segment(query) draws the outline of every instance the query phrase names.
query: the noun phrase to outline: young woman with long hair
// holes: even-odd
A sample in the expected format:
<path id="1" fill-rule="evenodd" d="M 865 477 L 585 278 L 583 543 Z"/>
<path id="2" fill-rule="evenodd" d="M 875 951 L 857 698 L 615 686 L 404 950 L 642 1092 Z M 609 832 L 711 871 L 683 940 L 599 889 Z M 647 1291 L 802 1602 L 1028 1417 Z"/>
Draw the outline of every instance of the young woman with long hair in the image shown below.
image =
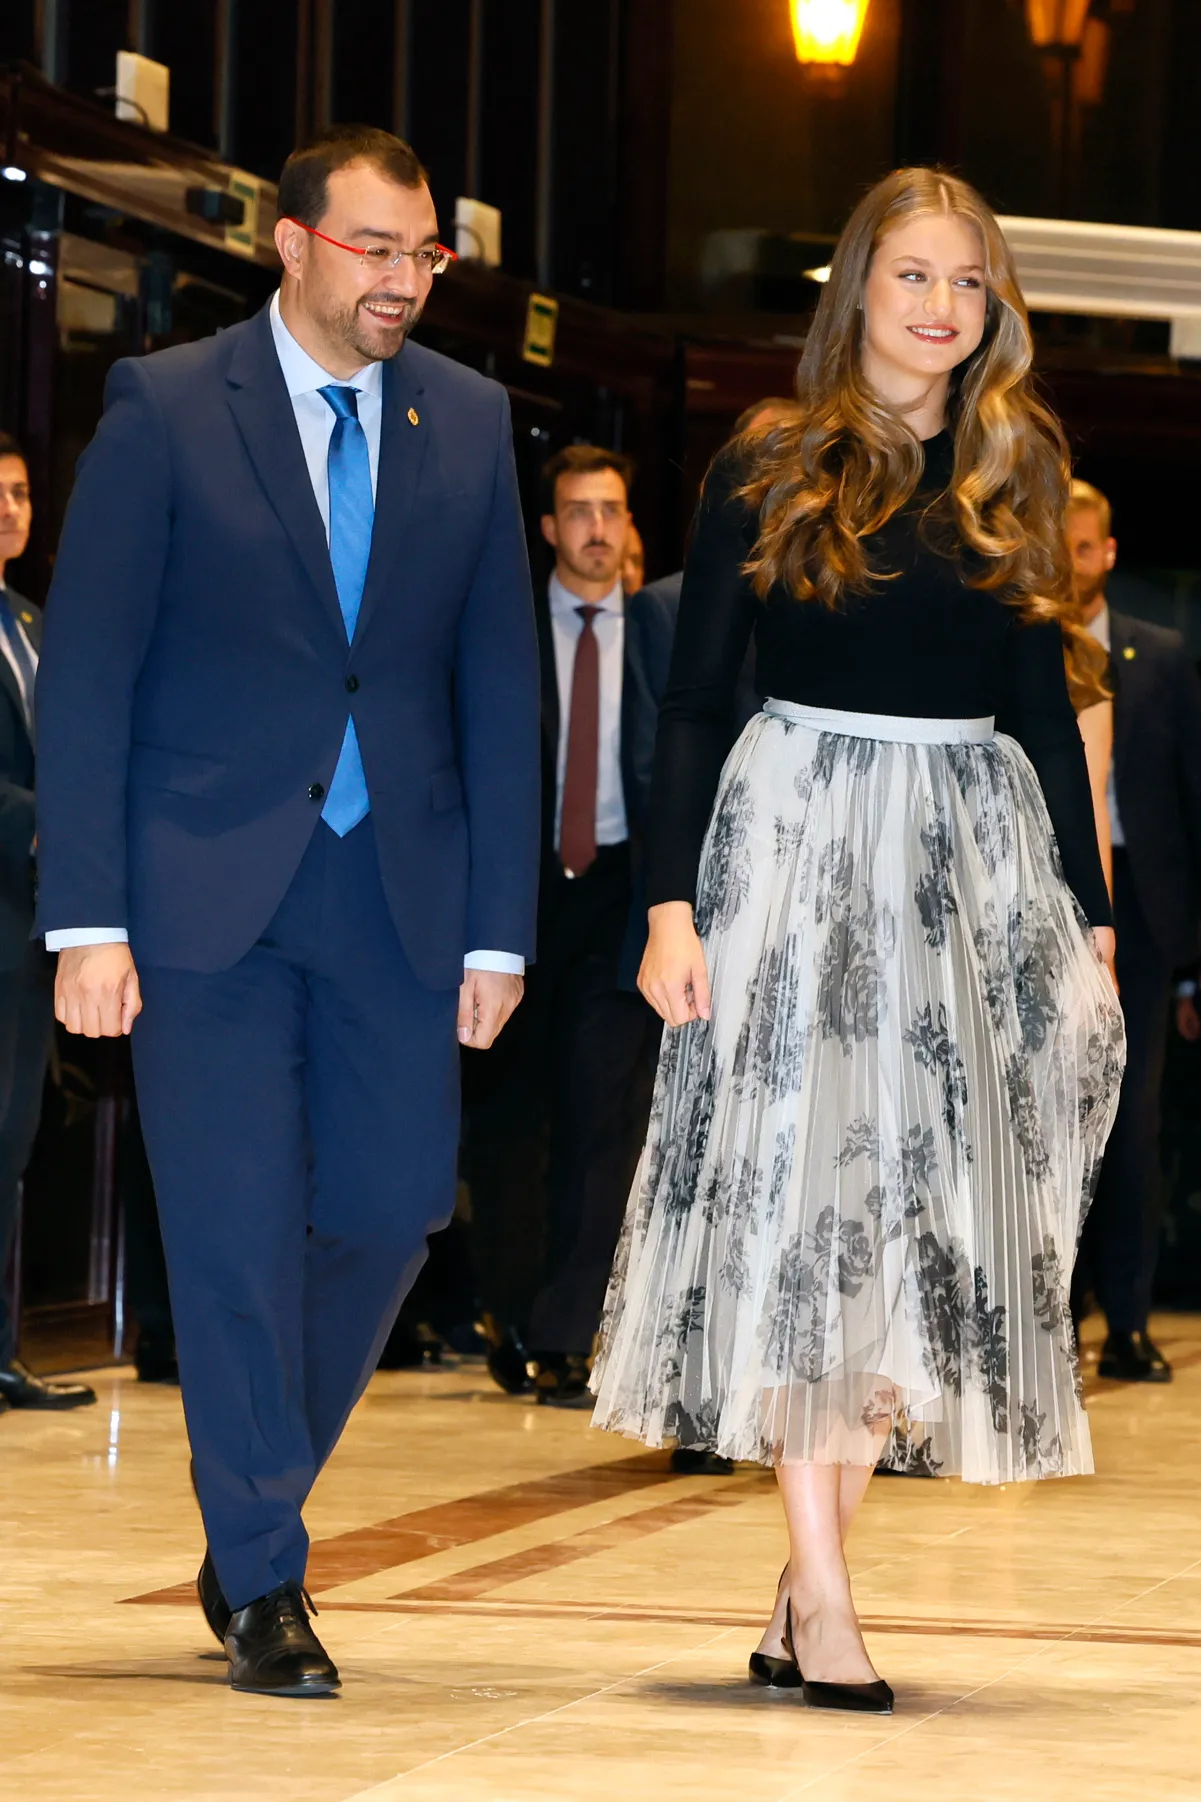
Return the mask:
<path id="1" fill-rule="evenodd" d="M 687 563 L 673 665 L 658 738 L 649 847 L 650 937 L 639 986 L 668 1024 L 648 1140 L 615 1266 L 593 1383 L 598 1426 L 774 1465 L 786 1516 L 790 1556 L 751 1675 L 802 1691 L 810 1705 L 891 1711 L 894 1696 L 873 1670 L 858 1626 L 843 1549 L 847 1530 L 880 1458 L 993 1483 L 1091 1470 L 1067 1294 L 1077 1235 L 1115 1107 L 1124 1051 L 1120 1010 L 1098 956 L 1112 953 L 1112 919 L 1093 824 L 1083 749 L 1066 688 L 1059 613 L 1070 588 L 1063 529 L 1069 467 L 1062 432 L 1031 386 L 1031 338 L 1010 255 L 994 215 L 970 186 L 937 170 L 906 169 L 887 177 L 856 208 L 838 247 L 798 371 L 799 413 L 743 435 L 709 472 Z M 753 630 L 764 706 L 726 758 L 732 692 Z"/>

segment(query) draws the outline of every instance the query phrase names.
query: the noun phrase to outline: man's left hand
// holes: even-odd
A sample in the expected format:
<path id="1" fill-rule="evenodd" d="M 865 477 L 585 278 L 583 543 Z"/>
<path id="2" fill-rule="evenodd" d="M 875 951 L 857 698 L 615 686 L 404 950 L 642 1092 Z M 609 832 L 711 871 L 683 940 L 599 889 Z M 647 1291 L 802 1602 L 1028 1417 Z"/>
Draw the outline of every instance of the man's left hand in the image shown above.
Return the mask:
<path id="1" fill-rule="evenodd" d="M 457 1027 L 459 1043 L 471 1049 L 483 1050 L 491 1047 L 521 1000 L 524 992 L 524 978 L 506 973 L 468 969 L 460 991 Z"/>

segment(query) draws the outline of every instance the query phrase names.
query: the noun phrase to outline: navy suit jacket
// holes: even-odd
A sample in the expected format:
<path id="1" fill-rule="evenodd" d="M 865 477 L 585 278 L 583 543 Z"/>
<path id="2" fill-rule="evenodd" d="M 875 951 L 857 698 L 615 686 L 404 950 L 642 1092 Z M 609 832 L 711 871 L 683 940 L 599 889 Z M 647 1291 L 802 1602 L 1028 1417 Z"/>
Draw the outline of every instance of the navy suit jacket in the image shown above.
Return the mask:
<path id="1" fill-rule="evenodd" d="M 0 653 L 0 968 L 14 969 L 28 957 L 34 907 L 32 847 L 35 829 L 34 792 L 34 750 L 18 682 L 7 657 Z M 7 598 L 36 652 L 41 644 L 41 610 L 9 588 Z"/>
<path id="2" fill-rule="evenodd" d="M 1118 806 L 1133 883 L 1144 918 L 1165 964 L 1186 966 L 1196 958 L 1201 897 L 1201 686 L 1179 633 L 1111 610 L 1110 619 L 1110 660 L 1114 691 L 1114 776 Z"/>
<path id="3" fill-rule="evenodd" d="M 208 973 L 230 967 L 255 944 L 277 909 L 316 827 L 351 712 L 364 759 L 384 888 L 404 949 L 419 980 L 431 989 L 458 986 L 469 949 L 533 954 L 539 833 L 538 670 L 524 533 L 518 503 L 507 398 L 501 386 L 413 342 L 385 367 L 374 535 L 357 631 L 348 647 L 320 514 L 265 310 L 212 339 L 117 363 L 109 376 L 103 420 L 78 469 L 48 604 L 38 687 L 39 929 L 127 926 L 135 958 Z"/>

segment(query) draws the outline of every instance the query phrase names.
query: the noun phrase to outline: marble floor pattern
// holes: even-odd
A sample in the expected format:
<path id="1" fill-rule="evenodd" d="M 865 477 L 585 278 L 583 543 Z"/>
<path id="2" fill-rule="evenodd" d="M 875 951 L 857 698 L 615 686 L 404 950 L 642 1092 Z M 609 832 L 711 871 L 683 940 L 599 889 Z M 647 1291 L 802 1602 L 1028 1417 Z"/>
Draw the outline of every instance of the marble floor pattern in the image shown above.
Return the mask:
<path id="1" fill-rule="evenodd" d="M 1173 1316 L 1156 1323 L 1178 1379 L 1160 1390 L 1088 1382 L 1099 1477 L 981 1492 L 947 1481 L 876 1481 L 856 1529 L 851 1558 L 874 1660 L 898 1690 L 897 1714 L 886 1721 L 808 1713 L 794 1696 L 754 1690 L 743 1676 L 784 1552 L 771 1475 L 744 1467 L 731 1479 L 672 1477 L 665 1456 L 591 1431 L 587 1419 L 501 1396 L 478 1366 L 377 1376 L 312 1499 L 310 1586 L 321 1614 L 318 1628 L 345 1677 L 340 1698 L 304 1703 L 232 1695 L 189 1586 L 202 1550 L 177 1392 L 138 1385 L 129 1370 L 99 1372 L 100 1406 L 62 1417 L 8 1414 L 0 1422 L 0 1797 L 20 1802 L 633 1802 L 749 1798 L 756 1802 L 1056 1802 L 1065 1798 L 1201 1799 L 1201 1318 Z"/>

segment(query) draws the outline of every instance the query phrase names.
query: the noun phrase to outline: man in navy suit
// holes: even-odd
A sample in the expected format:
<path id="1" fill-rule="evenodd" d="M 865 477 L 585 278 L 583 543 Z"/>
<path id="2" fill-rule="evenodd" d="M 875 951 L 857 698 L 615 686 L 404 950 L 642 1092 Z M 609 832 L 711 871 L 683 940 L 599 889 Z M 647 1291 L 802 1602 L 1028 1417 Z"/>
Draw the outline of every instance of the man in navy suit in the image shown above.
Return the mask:
<path id="1" fill-rule="evenodd" d="M 95 1402 L 95 1392 L 84 1383 L 49 1382 L 33 1374 L 16 1356 L 16 1299 L 5 1282 L 18 1218 L 21 1182 L 37 1132 L 53 1027 L 52 962 L 30 936 L 33 922 L 34 760 L 33 692 L 41 634 L 41 611 L 6 583 L 7 563 L 25 552 L 32 518 L 29 472 L 21 446 L 9 434 L 0 432 L 0 1413 L 12 1407 L 61 1410 Z"/>
<path id="2" fill-rule="evenodd" d="M 651 1101 L 660 1023 L 634 986 L 646 934 L 642 849 L 659 701 L 670 660 L 676 605 L 649 592 L 624 596 L 620 570 L 628 533 L 630 459 L 601 447 L 574 444 L 553 456 L 544 471 L 544 534 L 555 550 L 555 568 L 536 605 L 542 666 L 543 800 L 539 957 L 522 1017 L 499 1057 L 474 1075 L 464 1165 L 472 1193 L 476 1257 L 493 1343 L 489 1366 L 501 1385 L 516 1392 L 529 1387 L 526 1344 L 540 1402 L 588 1407 L 587 1362 Z"/>
<path id="3" fill-rule="evenodd" d="M 1113 896 L 1117 935 L 1117 973 L 1127 1038 L 1127 1059 L 1120 1104 L 1082 1237 L 1074 1290 L 1079 1305 L 1091 1275 L 1108 1328 L 1097 1367 L 1101 1376 L 1122 1381 L 1161 1383 L 1172 1380 L 1171 1365 L 1148 1331 L 1161 1219 L 1160 1098 L 1174 970 L 1196 962 L 1201 905 L 1201 686 L 1180 634 L 1110 609 L 1105 588 L 1118 555 L 1108 498 L 1089 483 L 1073 482 L 1066 529 L 1079 603 L 1087 627 L 1109 653 L 1114 713 L 1114 741 L 1108 796 L 1113 852 Z"/>
<path id="4" fill-rule="evenodd" d="M 458 1118 L 458 1045 L 489 1046 L 518 1002 L 534 939 L 539 817 L 537 655 L 506 397 L 501 387 L 407 340 L 445 254 L 424 173 L 408 145 L 374 128 L 339 127 L 291 157 L 281 177 L 276 241 L 285 275 L 269 309 L 213 339 L 115 366 L 102 421 L 79 472 L 57 560 L 40 679 L 40 929 L 60 952 L 56 1012 L 67 1028 L 94 1036 L 131 1030 L 140 1108 L 162 1219 L 195 1484 L 209 1540 L 198 1586 L 209 1623 L 223 1637 L 234 1688 L 289 1695 L 328 1694 L 340 1680 L 307 1619 L 302 1505 L 367 1380 L 432 1230 L 452 1212 Z"/>

